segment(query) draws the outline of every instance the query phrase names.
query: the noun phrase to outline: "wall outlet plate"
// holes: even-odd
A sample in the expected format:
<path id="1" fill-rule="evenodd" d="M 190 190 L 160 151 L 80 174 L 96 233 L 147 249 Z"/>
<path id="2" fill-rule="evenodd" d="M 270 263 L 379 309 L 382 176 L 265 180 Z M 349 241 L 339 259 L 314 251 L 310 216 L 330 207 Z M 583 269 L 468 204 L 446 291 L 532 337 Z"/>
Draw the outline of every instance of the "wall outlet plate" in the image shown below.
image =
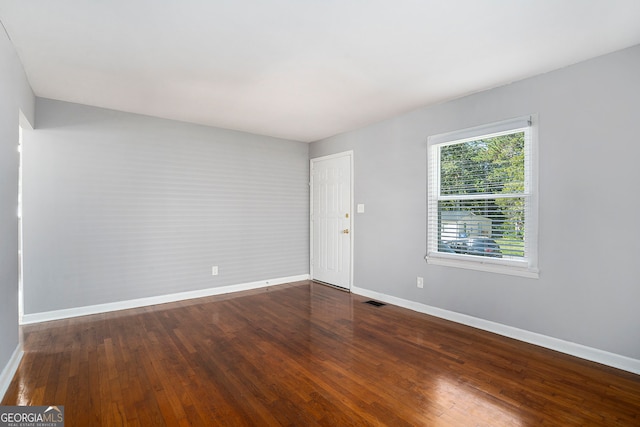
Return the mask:
<path id="1" fill-rule="evenodd" d="M 213 266 L 212 269 L 212 275 L 214 276 L 218 275 L 218 266 Z"/>
<path id="2" fill-rule="evenodd" d="M 417 287 L 419 288 L 423 288 L 424 284 L 424 280 L 423 277 L 417 277 Z"/>

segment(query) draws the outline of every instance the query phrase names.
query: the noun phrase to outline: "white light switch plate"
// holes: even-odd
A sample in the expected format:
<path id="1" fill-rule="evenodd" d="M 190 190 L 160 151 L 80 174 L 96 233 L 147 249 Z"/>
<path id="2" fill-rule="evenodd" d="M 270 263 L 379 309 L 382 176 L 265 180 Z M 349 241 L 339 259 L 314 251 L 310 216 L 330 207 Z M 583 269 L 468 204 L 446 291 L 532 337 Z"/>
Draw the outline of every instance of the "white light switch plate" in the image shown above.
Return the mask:
<path id="1" fill-rule="evenodd" d="M 364 213 L 365 209 L 365 208 L 364 204 L 358 204 L 357 207 L 357 213 Z"/>

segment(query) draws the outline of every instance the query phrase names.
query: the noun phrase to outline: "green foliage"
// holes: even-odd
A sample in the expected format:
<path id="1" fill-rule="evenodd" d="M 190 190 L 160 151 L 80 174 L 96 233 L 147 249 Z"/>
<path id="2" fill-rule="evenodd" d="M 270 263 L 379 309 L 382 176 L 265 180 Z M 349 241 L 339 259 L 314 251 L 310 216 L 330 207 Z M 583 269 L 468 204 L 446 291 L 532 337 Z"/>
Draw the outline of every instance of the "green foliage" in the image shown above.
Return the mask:
<path id="1" fill-rule="evenodd" d="M 524 131 L 489 138 L 442 146 L 440 150 L 440 164 L 441 194 L 445 196 L 468 195 L 480 195 L 478 199 L 441 202 L 441 209 L 467 211 L 491 219 L 495 236 L 523 240 L 524 224 L 524 197 L 520 196 L 524 191 L 525 168 Z M 505 197 L 487 198 L 487 194 L 498 194 Z"/>
<path id="2" fill-rule="evenodd" d="M 503 255 L 507 256 L 524 257 L 524 240 L 504 239 L 495 239 L 496 243 L 499 245 Z"/>

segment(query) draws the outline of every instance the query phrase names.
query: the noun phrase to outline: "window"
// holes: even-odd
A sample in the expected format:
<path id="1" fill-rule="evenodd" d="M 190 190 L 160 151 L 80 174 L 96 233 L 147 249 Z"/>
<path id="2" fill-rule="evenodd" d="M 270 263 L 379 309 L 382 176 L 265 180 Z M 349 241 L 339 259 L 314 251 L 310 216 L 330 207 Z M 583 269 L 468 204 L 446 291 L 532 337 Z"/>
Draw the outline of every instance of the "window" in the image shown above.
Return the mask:
<path id="1" fill-rule="evenodd" d="M 426 258 L 428 263 L 438 264 L 533 277 L 537 277 L 537 210 L 535 144 L 533 117 L 524 117 L 464 130 L 428 137 L 428 190 L 428 249 Z"/>

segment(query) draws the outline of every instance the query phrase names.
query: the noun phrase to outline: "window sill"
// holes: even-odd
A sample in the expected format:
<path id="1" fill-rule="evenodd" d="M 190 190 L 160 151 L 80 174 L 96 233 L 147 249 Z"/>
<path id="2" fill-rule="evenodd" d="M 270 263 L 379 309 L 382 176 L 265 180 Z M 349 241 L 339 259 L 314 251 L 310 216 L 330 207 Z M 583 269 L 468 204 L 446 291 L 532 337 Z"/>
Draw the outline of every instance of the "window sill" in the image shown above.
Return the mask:
<path id="1" fill-rule="evenodd" d="M 537 279 L 539 278 L 539 270 L 531 268 L 525 263 L 516 261 L 512 262 L 500 260 L 500 261 L 482 258 L 478 260 L 474 259 L 461 259 L 457 256 L 453 257 L 437 255 L 429 255 L 424 258 L 428 264 L 438 265 L 450 267 L 467 269 L 516 276 Z"/>

